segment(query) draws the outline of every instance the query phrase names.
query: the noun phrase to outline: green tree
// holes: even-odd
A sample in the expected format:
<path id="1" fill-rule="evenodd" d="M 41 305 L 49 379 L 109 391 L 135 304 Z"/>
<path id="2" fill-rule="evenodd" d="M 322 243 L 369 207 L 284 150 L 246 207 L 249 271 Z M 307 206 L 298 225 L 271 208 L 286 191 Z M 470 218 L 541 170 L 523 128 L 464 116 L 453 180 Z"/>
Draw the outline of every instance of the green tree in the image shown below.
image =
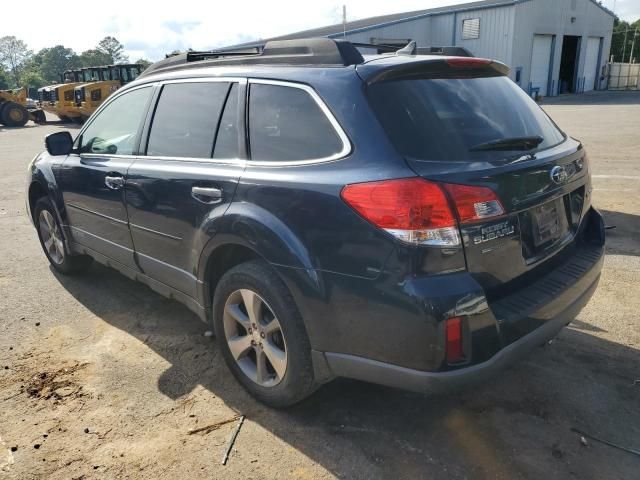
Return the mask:
<path id="1" fill-rule="evenodd" d="M 614 20 L 614 25 L 610 52 L 613 57 L 615 62 L 628 62 L 630 56 L 640 62 L 640 18 L 631 24 L 616 17 Z M 636 35 L 634 44 L 634 34 Z M 630 51 L 633 46 L 633 52 Z"/>
<path id="2" fill-rule="evenodd" d="M 79 57 L 81 66 L 84 67 L 91 67 L 95 66 L 108 65 L 112 63 L 112 59 L 109 55 L 102 52 L 96 49 L 91 49 L 85 51 L 81 53 Z"/>
<path id="3" fill-rule="evenodd" d="M 37 89 L 43 86 L 50 84 L 51 82 L 46 81 L 42 76 L 39 71 L 35 70 L 26 70 L 21 74 L 20 81 L 20 86 L 26 86 L 33 89 L 33 88 Z"/>
<path id="4" fill-rule="evenodd" d="M 11 75 L 14 86 L 19 86 L 20 75 L 25 63 L 32 55 L 32 51 L 28 49 L 27 44 L 14 36 L 5 36 L 0 38 L 0 65 L 3 65 Z"/>
<path id="5" fill-rule="evenodd" d="M 107 36 L 98 43 L 97 50 L 109 56 L 112 64 L 121 63 L 126 63 L 128 59 L 124 52 L 124 45 L 119 42 L 116 38 L 111 36 Z"/>
<path id="6" fill-rule="evenodd" d="M 80 57 L 71 49 L 60 45 L 49 48 L 44 48 L 34 55 L 31 61 L 30 69 L 34 69 L 38 70 L 42 78 L 49 84 L 60 80 L 60 75 L 67 70 L 80 67 L 81 63 Z"/>
<path id="7" fill-rule="evenodd" d="M 142 65 L 143 69 L 144 70 L 145 70 L 153 63 L 147 59 L 141 58 L 134 63 Z"/>
<path id="8" fill-rule="evenodd" d="M 5 71 L 1 68 L 0 69 L 0 90 L 5 90 L 9 88 L 9 79 Z"/>

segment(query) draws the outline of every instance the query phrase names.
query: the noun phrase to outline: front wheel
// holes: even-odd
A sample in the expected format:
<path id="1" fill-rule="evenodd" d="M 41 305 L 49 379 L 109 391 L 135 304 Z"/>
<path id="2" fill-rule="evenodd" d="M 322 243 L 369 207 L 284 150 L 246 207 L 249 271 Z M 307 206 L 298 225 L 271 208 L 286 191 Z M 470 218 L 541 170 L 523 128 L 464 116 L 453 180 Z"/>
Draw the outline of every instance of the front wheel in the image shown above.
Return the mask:
<path id="1" fill-rule="evenodd" d="M 75 255 L 68 252 L 65 247 L 62 228 L 57 219 L 54 208 L 48 198 L 44 197 L 36 202 L 34 213 L 34 219 L 41 245 L 51 265 L 59 272 L 65 274 L 69 274 L 78 273 L 87 269 L 92 261 L 91 257 L 83 255 Z"/>
<path id="2" fill-rule="evenodd" d="M 311 348 L 302 319 L 288 289 L 265 261 L 251 261 L 232 268 L 221 278 L 215 291 L 213 308 L 216 337 L 226 363 L 235 377 L 247 391 L 263 403 L 275 407 L 285 407 L 297 403 L 312 393 L 316 389 L 311 359 Z"/>

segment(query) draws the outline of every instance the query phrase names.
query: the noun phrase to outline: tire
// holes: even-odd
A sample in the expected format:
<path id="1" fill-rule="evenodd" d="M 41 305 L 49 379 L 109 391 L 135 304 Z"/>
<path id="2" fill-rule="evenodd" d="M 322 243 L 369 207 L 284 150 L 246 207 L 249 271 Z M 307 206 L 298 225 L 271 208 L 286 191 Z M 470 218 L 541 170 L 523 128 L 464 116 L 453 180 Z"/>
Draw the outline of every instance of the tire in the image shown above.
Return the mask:
<path id="1" fill-rule="evenodd" d="M 289 291 L 269 265 L 260 259 L 238 265 L 227 272 L 220 280 L 215 291 L 213 305 L 214 327 L 218 344 L 227 365 L 240 384 L 256 399 L 269 406 L 278 408 L 290 406 L 309 396 L 317 387 L 314 377 L 311 356 L 311 346 L 301 317 Z M 255 305 L 251 310 L 258 314 L 250 314 L 246 304 Z"/>
<path id="2" fill-rule="evenodd" d="M 92 262 L 92 258 L 84 255 L 76 255 L 69 253 L 65 247 L 64 234 L 53 207 L 49 199 L 45 197 L 41 197 L 36 203 L 34 210 L 34 221 L 42 248 L 50 263 L 58 272 L 67 275 L 83 272 L 89 267 Z"/>
<path id="3" fill-rule="evenodd" d="M 29 114 L 27 109 L 23 106 L 15 102 L 7 102 L 3 107 L 1 112 L 2 118 L 2 122 L 8 127 L 20 127 L 25 126 L 29 119 Z"/>

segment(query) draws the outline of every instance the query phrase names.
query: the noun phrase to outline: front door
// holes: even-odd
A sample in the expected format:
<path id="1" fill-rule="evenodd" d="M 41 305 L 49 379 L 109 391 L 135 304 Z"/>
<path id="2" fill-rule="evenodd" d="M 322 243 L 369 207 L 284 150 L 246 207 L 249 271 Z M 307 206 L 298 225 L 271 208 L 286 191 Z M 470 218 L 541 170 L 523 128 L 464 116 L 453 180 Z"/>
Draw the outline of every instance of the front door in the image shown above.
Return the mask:
<path id="1" fill-rule="evenodd" d="M 192 297 L 197 298 L 196 268 L 202 250 L 215 231 L 215 223 L 225 213 L 233 198 L 245 162 L 239 159 L 241 144 L 238 119 L 242 118 L 240 90 L 244 91 L 244 84 L 223 79 L 211 79 L 207 81 L 186 81 L 168 82 L 163 85 L 144 143 L 141 147 L 141 154 L 129 168 L 126 190 L 126 199 L 132 237 L 139 266 L 145 274 Z"/>
<path id="2" fill-rule="evenodd" d="M 106 256 L 115 261 L 126 266 L 135 267 L 132 238 L 129 231 L 127 213 L 124 198 L 124 189 L 128 169 L 135 157 L 139 135 L 150 100 L 153 88 L 149 86 L 129 91 L 109 102 L 89 123 L 76 140 L 74 151 L 62 164 L 61 187 L 73 241 Z"/>

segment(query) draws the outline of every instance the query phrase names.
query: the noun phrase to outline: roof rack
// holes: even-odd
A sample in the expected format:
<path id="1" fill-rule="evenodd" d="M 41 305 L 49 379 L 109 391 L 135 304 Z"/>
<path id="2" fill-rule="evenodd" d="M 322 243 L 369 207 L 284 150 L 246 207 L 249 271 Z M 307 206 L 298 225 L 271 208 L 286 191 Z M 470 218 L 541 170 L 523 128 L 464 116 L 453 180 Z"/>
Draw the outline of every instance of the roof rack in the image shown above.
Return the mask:
<path id="1" fill-rule="evenodd" d="M 324 38 L 312 38 L 308 39 L 269 41 L 262 48 L 257 47 L 238 49 L 225 49 L 203 52 L 187 52 L 166 58 L 150 66 L 141 76 L 147 76 L 155 72 L 212 65 L 265 64 L 344 66 L 359 64 L 365 62 L 357 48 L 347 41 Z"/>
<path id="2" fill-rule="evenodd" d="M 347 66 L 364 63 L 364 59 L 358 48 L 372 48 L 388 53 L 395 53 L 399 55 L 430 55 L 473 56 L 469 51 L 461 47 L 417 47 L 415 40 L 399 50 L 397 46 L 360 43 L 353 43 L 345 40 L 325 38 L 318 38 L 268 41 L 262 46 L 206 51 L 190 51 L 170 56 L 153 64 L 139 76 L 144 77 L 154 73 L 190 68 L 198 68 L 207 66 L 234 65 L 272 65 L 276 64 L 285 65 Z"/>

